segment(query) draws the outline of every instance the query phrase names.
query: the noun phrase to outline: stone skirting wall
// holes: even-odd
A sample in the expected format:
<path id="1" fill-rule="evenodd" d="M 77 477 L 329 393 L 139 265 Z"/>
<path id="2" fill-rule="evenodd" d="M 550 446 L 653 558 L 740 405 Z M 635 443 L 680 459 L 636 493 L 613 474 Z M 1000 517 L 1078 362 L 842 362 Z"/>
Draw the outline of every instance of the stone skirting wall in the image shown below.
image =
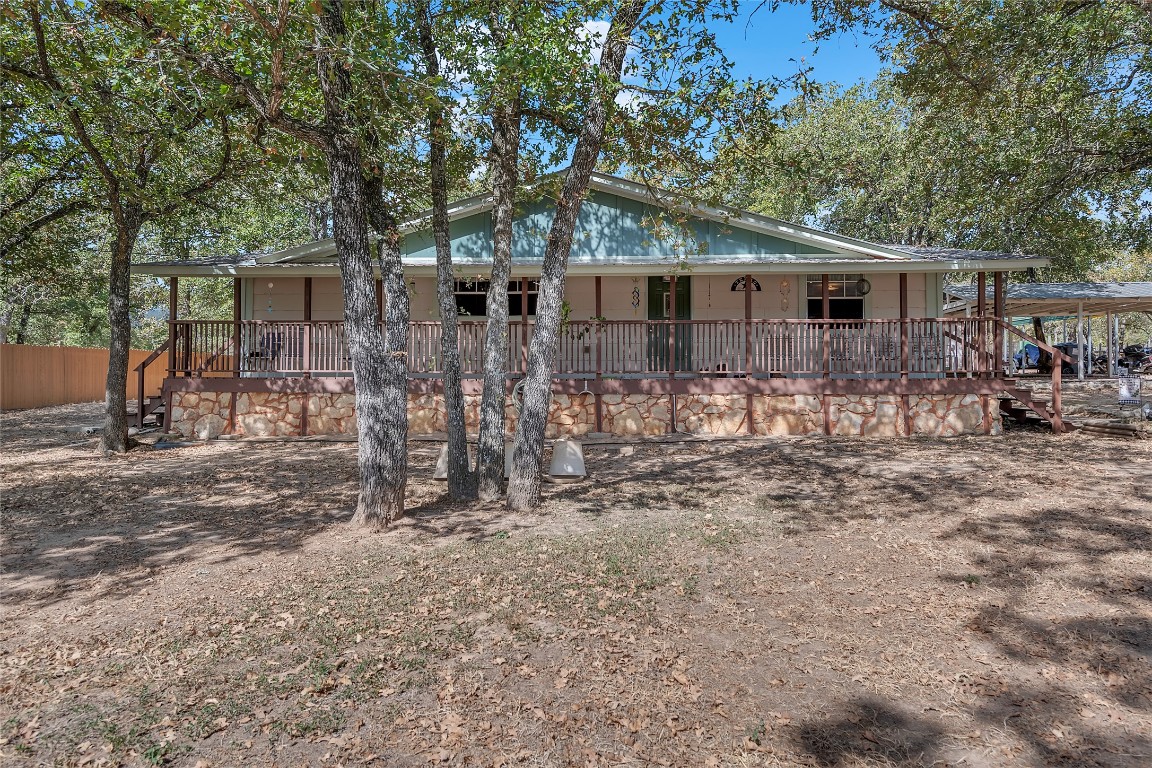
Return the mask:
<path id="1" fill-rule="evenodd" d="M 747 435 L 750 418 L 753 435 L 820 435 L 824 433 L 823 399 L 827 396 L 832 435 L 894 438 L 906 433 L 899 396 L 841 395 L 747 395 L 712 394 L 675 396 L 676 431 L 701 435 Z M 172 417 L 175 431 L 189 438 L 212 439 L 226 433 L 244 436 L 290 436 L 309 435 L 356 435 L 355 395 L 346 394 L 184 392 L 173 393 Z M 980 395 L 909 395 L 909 411 L 914 435 L 947 436 L 983 433 L 983 411 Z M 621 436 L 665 435 L 673 412 L 672 395 L 602 395 L 602 428 L 605 433 Z M 595 430 L 595 397 L 588 395 L 553 395 L 546 436 L 583 436 Z M 409 434 L 428 434 L 447 430 L 442 396 L 429 394 L 409 395 Z M 469 433 L 478 431 L 480 395 L 465 395 L 465 419 Z M 514 432 L 517 412 L 510 400 L 505 406 L 505 426 L 508 433 Z M 1001 433 L 1000 413 L 994 401 L 989 404 L 993 434 Z"/>

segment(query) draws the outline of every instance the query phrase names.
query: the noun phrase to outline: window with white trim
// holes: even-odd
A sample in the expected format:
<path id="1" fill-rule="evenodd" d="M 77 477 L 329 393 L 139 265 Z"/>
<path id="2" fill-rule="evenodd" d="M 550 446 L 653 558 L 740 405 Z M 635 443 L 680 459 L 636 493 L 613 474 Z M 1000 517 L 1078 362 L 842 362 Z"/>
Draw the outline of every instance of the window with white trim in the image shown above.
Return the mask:
<path id="1" fill-rule="evenodd" d="M 486 318 L 486 304 L 490 281 L 486 280 L 455 280 L 454 291 L 458 313 L 463 317 Z M 515 319 L 521 317 L 526 287 L 528 316 L 535 316 L 538 298 L 539 283 L 535 280 L 514 279 L 509 281 L 508 288 L 509 317 Z"/>
<path id="2" fill-rule="evenodd" d="M 829 319 L 865 319 L 865 300 L 857 285 L 864 276 L 860 274 L 829 274 Z M 807 275 L 806 281 L 807 315 L 809 319 L 823 319 L 822 276 L 818 275 Z"/>

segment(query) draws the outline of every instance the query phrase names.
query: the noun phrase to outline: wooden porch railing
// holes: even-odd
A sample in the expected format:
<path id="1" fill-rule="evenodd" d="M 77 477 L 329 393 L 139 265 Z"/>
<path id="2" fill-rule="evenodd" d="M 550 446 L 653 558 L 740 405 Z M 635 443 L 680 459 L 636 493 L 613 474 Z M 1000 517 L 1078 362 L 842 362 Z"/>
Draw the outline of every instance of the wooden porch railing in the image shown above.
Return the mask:
<path id="1" fill-rule="evenodd" d="M 583 321 L 566 323 L 560 333 L 554 371 L 558 377 L 741 376 L 771 377 L 892 378 L 988 377 L 1000 374 L 1000 356 L 994 350 L 997 326 L 994 318 L 871 320 L 781 320 Z M 324 321 L 175 321 L 170 323 L 169 376 L 223 375 L 246 376 L 350 375 L 351 365 L 343 323 Z M 408 367 L 412 376 L 437 376 L 440 372 L 440 322 L 411 322 L 408 343 Z M 465 376 L 482 374 L 485 321 L 460 321 L 458 327 L 462 371 Z M 532 323 L 510 322 L 507 343 L 507 366 L 512 377 L 524 374 L 523 349 L 532 333 Z"/>

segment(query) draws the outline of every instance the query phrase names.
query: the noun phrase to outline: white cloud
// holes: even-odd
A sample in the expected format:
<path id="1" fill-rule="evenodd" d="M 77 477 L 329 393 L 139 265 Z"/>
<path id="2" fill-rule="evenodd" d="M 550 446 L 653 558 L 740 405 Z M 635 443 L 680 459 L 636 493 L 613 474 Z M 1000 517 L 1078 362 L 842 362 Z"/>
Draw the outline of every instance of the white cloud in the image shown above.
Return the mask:
<path id="1" fill-rule="evenodd" d="M 594 64 L 598 64 L 604 44 L 611 26 L 609 21 L 601 20 L 586 21 L 577 33 L 581 41 L 590 42 L 589 60 Z"/>

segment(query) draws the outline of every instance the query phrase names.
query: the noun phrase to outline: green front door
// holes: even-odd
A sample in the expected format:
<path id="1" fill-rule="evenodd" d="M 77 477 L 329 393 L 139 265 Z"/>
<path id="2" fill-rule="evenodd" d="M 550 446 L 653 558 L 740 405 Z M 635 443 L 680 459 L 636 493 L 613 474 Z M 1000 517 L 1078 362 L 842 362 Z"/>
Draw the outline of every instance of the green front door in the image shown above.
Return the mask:
<path id="1" fill-rule="evenodd" d="M 671 306 L 671 279 L 663 276 L 649 276 L 648 281 L 648 320 L 668 320 Z M 648 337 L 648 366 L 650 371 L 667 371 L 669 358 L 669 325 L 649 326 Z M 676 326 L 675 341 L 675 353 L 676 369 L 680 371 L 692 371 L 691 350 L 691 327 L 688 323 Z M 675 313 L 677 320 L 691 320 L 691 277 L 679 275 L 676 280 Z"/>

